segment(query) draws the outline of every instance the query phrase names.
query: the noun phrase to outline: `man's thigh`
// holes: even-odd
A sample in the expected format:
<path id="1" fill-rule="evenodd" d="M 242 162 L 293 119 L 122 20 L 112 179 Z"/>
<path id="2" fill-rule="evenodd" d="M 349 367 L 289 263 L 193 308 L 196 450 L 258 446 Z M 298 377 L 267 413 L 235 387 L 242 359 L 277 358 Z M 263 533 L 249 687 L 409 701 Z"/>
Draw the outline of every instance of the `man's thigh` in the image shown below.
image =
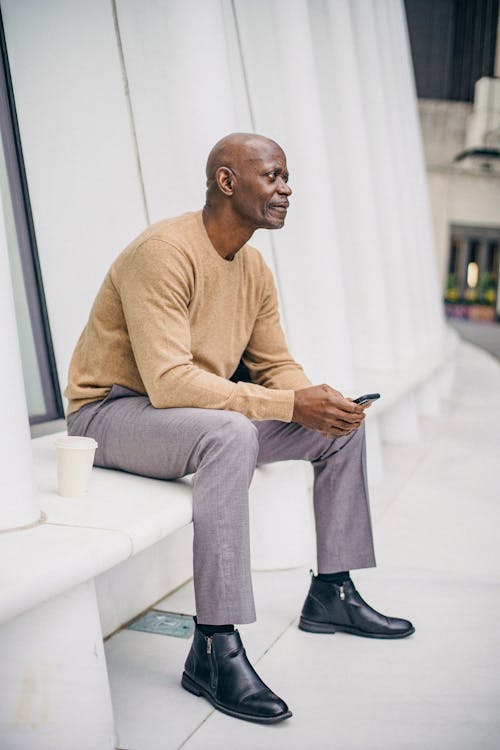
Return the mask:
<path id="1" fill-rule="evenodd" d="M 258 431 L 259 441 L 259 451 L 257 465 L 288 460 L 297 460 L 316 461 L 335 453 L 357 436 L 361 437 L 360 433 L 364 431 L 362 427 L 346 436 L 338 437 L 333 439 L 327 438 L 317 431 L 305 427 L 296 423 L 288 423 L 274 420 L 254 421 L 254 423 Z"/>
<path id="2" fill-rule="evenodd" d="M 213 432 L 223 431 L 234 415 L 228 411 L 191 408 L 180 408 L 158 409 L 153 407 L 146 396 L 135 395 L 113 399 L 101 405 L 86 427 L 85 434 L 98 442 L 95 461 L 96 466 L 119 469 L 129 472 L 161 479 L 173 479 L 193 473 L 197 470 L 200 458 L 200 447 Z M 76 431 L 78 426 L 76 421 L 72 434 L 81 434 Z"/>

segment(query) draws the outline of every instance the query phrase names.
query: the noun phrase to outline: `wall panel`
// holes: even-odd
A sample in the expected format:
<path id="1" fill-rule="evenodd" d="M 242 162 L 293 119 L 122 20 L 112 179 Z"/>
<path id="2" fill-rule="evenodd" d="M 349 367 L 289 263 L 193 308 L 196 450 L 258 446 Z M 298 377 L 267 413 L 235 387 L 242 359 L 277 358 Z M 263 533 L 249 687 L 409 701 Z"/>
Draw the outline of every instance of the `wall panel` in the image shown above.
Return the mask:
<path id="1" fill-rule="evenodd" d="M 204 167 L 209 150 L 214 143 L 229 132 L 249 127 L 250 123 L 237 123 L 221 3 L 217 0 L 154 0 L 145 4 L 130 0 L 117 0 L 117 11 L 147 199 L 151 222 L 203 206 L 205 187 Z"/>
<path id="2" fill-rule="evenodd" d="M 3 0 L 2 9 L 42 272 L 61 386 L 65 386 L 68 363 L 78 336 L 87 318 L 92 300 L 111 261 L 127 242 L 144 227 L 145 219 L 115 34 L 111 5 L 100 0 L 51 0 L 49 4 L 35 0 Z"/>

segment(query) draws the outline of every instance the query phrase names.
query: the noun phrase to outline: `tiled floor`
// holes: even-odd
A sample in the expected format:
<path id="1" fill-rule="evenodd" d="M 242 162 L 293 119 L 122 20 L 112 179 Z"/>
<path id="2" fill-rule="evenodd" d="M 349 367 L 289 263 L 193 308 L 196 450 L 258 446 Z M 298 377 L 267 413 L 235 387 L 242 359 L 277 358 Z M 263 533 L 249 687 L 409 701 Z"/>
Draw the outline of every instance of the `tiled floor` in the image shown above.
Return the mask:
<path id="1" fill-rule="evenodd" d="M 391 474 L 371 492 L 379 569 L 358 572 L 354 578 L 366 599 L 382 611 L 414 620 L 416 635 L 400 641 L 381 641 L 338 634 L 333 636 L 308 634 L 297 630 L 297 617 L 309 583 L 307 569 L 254 574 L 259 623 L 240 627 L 247 650 L 263 679 L 288 702 L 295 716 L 279 725 L 265 726 L 243 722 L 213 711 L 207 702 L 181 689 L 180 676 L 190 641 L 124 629 L 106 642 L 106 647 L 118 733 L 118 747 L 125 750 L 275 750 L 407 750 L 498 750 L 500 746 L 500 533 L 500 366 L 489 356 L 465 345 L 460 352 L 457 382 L 453 396 L 438 417 L 422 422 L 422 439 L 417 446 L 392 446 L 385 448 L 385 463 Z M 188 613 L 194 610 L 192 586 L 187 585 L 161 602 L 164 609 Z"/>

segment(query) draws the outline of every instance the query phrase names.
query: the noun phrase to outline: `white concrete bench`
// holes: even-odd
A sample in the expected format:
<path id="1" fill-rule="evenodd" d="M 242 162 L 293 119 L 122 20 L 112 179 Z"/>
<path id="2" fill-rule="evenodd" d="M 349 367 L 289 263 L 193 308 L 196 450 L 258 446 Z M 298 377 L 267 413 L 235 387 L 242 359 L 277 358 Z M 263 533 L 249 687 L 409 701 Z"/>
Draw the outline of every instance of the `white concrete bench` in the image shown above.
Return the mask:
<path id="1" fill-rule="evenodd" d="M 12 574 L 2 581 L 2 596 L 0 600 L 0 622 L 11 618 L 91 578 L 95 579 L 103 636 L 108 635 L 192 576 L 192 494 L 190 477 L 173 481 L 162 481 L 111 470 L 94 467 L 88 496 L 79 499 L 63 498 L 58 495 L 54 443 L 56 434 L 32 440 L 34 468 L 41 508 L 46 518 L 45 523 L 28 530 L 3 534 L 0 555 L 3 571 L 12 570 Z M 251 488 L 252 562 L 255 569 L 289 568 L 303 564 L 310 548 L 310 539 L 304 540 L 304 518 L 308 471 L 305 464 L 288 462 L 258 469 Z M 283 498 L 290 531 L 279 545 L 272 539 L 272 531 L 283 519 L 273 518 L 275 504 L 269 500 L 278 495 Z M 271 528 L 268 535 L 262 526 Z"/>

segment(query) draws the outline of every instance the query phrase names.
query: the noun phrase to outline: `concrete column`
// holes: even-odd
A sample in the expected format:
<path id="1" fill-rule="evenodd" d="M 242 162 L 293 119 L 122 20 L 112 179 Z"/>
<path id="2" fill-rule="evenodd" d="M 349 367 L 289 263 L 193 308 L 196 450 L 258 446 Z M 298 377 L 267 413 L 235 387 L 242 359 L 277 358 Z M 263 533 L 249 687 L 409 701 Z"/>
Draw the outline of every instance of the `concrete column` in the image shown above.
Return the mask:
<path id="1" fill-rule="evenodd" d="M 321 99 L 334 199 L 333 209 L 337 218 L 345 287 L 347 291 L 347 313 L 356 344 L 353 348 L 353 357 L 357 367 L 391 371 L 394 366 L 394 352 L 391 330 L 391 318 L 398 314 L 388 282 L 384 260 L 384 249 L 375 200 L 375 183 L 369 151 L 368 124 L 364 116 L 362 95 L 348 0 L 316 0 L 309 4 L 314 52 Z M 367 319 L 377 318 L 367 337 Z"/>
<path id="2" fill-rule="evenodd" d="M 381 435 L 384 442 L 395 444 L 402 444 L 416 442 L 420 435 L 416 399 L 413 393 L 408 393 L 395 404 L 388 409 L 384 411 L 380 419 L 381 427 Z"/>
<path id="3" fill-rule="evenodd" d="M 457 278 L 458 288 L 462 294 L 466 287 L 467 266 L 468 264 L 469 242 L 463 236 L 458 239 L 457 266 Z"/>
<path id="4" fill-rule="evenodd" d="M 441 399 L 446 399 L 451 398 L 452 390 L 456 375 L 456 365 L 455 360 L 450 359 L 438 372 L 436 377 L 438 392 Z"/>
<path id="5" fill-rule="evenodd" d="M 123 52 L 123 63 L 129 86 L 129 94 L 150 218 L 152 222 L 190 210 L 201 208 L 205 197 L 205 163 L 210 149 L 221 137 L 235 130 L 249 128 L 250 123 L 237 120 L 241 95 L 233 98 L 234 67 L 240 67 L 240 58 L 229 59 L 222 6 L 219 0 L 171 0 L 154 3 L 139 3 L 134 0 L 117 0 L 116 4 L 119 41 Z"/>
<path id="6" fill-rule="evenodd" d="M 23 383 L 23 377 L 17 331 L 3 211 L 0 202 L 0 327 L 3 363 L 0 369 L 0 391 L 3 395 L 4 404 L 0 434 L 0 531 L 32 525 L 40 521 L 41 517 L 32 470 L 31 444 L 27 409 Z"/>
<path id="7" fill-rule="evenodd" d="M 408 84 L 400 74 L 398 68 L 400 61 L 396 59 L 400 44 L 401 29 L 393 29 L 391 15 L 395 13 L 390 0 L 370 0 L 365 4 L 372 6 L 380 58 L 380 64 L 384 89 L 384 105 L 387 117 L 388 131 L 391 147 L 394 172 L 394 183 L 397 201 L 394 206 L 400 221 L 402 244 L 400 248 L 405 264 L 407 303 L 412 309 L 412 322 L 411 333 L 416 353 L 419 358 L 426 354 L 428 321 L 427 297 L 428 275 L 423 258 L 422 240 L 417 218 L 417 209 L 415 171 L 416 166 L 408 143 L 409 95 L 405 88 Z"/>
<path id="8" fill-rule="evenodd" d="M 362 95 L 364 120 L 368 123 L 369 154 L 374 182 L 374 193 L 385 260 L 384 271 L 387 281 L 388 294 L 392 311 L 390 332 L 393 342 L 396 365 L 403 367 L 414 361 L 416 356 L 414 329 L 415 310 L 409 302 L 412 298 L 409 280 L 408 257 L 409 247 L 406 229 L 402 222 L 391 124 L 387 108 L 387 92 L 379 47 L 381 43 L 376 22 L 376 9 L 367 0 L 351 0 L 349 5 Z"/>
<path id="9" fill-rule="evenodd" d="M 434 376 L 430 378 L 420 385 L 416 390 L 416 396 L 418 413 L 423 416 L 433 417 L 440 412 L 440 400 L 439 381 L 437 376 L 435 373 Z"/>
<path id="10" fill-rule="evenodd" d="M 234 3 L 236 22 L 254 126 L 257 132 L 270 136 L 281 143 L 287 155 L 292 190 L 291 205 L 285 228 L 271 235 L 276 248 L 276 264 L 292 353 L 304 365 L 313 382 L 328 382 L 335 387 L 348 392 L 353 392 L 352 339 L 346 307 L 344 273 L 340 256 L 334 198 L 331 183 L 326 141 L 317 82 L 308 8 L 304 0 L 293 2 L 258 0 L 247 2 L 238 0 Z"/>
<path id="11" fill-rule="evenodd" d="M 52 599 L 0 626 L 0 745 L 7 750 L 114 750 L 117 746 L 115 735 L 110 691 L 95 592 L 94 581 L 90 580 Z"/>
<path id="12" fill-rule="evenodd" d="M 419 315 L 416 319 L 417 326 L 421 327 L 425 336 L 424 345 L 424 356 L 439 355 L 443 345 L 445 330 L 441 288 L 437 264 L 437 259 L 428 192 L 428 186 L 417 103 L 417 99 L 406 18 L 402 0 L 388 0 L 380 6 L 386 20 L 386 41 L 393 41 L 386 48 L 391 51 L 391 63 L 397 84 L 402 117 L 401 124 L 403 154 L 408 163 L 404 165 L 408 187 L 409 215 L 411 222 L 408 227 L 408 233 L 416 238 L 415 253 L 414 279 L 418 286 L 418 294 L 420 298 Z"/>
<path id="13" fill-rule="evenodd" d="M 255 473 L 250 489 L 250 529 L 252 570 L 279 570 L 315 564 L 315 545 L 314 518 L 312 502 L 312 490 L 313 478 L 311 465 L 304 462 L 289 461 L 261 466 Z"/>
<path id="14" fill-rule="evenodd" d="M 473 109 L 467 123 L 466 134 L 466 147 L 480 147 L 485 146 L 494 147 L 498 146 L 499 140 L 498 132 L 500 127 L 500 79 L 484 77 L 475 82 Z"/>
<path id="15" fill-rule="evenodd" d="M 488 240 L 484 238 L 479 240 L 479 246 L 478 250 L 477 259 L 479 274 L 479 280 L 488 270 Z"/>

